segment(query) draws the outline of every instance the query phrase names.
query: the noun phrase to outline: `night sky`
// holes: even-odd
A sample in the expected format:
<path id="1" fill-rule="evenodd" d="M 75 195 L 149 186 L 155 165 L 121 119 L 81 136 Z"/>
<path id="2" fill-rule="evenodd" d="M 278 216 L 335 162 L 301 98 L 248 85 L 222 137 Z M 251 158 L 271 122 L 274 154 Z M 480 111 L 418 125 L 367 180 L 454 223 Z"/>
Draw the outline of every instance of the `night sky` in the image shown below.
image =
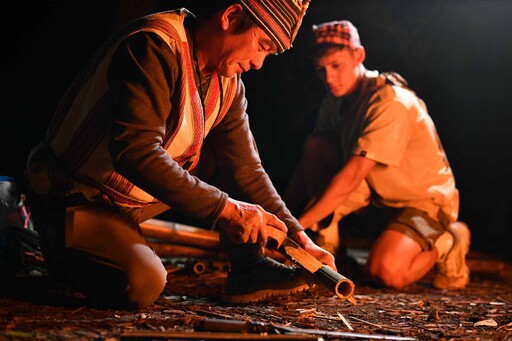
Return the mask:
<path id="1" fill-rule="evenodd" d="M 512 1 L 504 0 L 351 0 L 313 0 L 293 48 L 282 55 L 268 57 L 261 71 L 251 71 L 243 76 L 247 91 L 251 124 L 264 165 L 278 190 L 282 192 L 298 159 L 303 139 L 310 128 L 323 91 L 307 54 L 307 46 L 311 25 L 332 20 L 348 19 L 357 26 L 367 53 L 365 67 L 382 71 L 396 71 L 408 80 L 410 87 L 424 100 L 435 123 L 453 169 L 461 196 L 460 220 L 467 222 L 473 234 L 472 249 L 478 251 L 490 251 L 511 256 L 512 226 L 511 166 L 512 126 L 511 97 L 512 63 Z M 0 136 L 3 156 L 0 165 L 0 174 L 20 179 L 29 150 L 43 137 L 45 128 L 60 97 L 82 65 L 111 32 L 131 18 L 154 11 L 186 6 L 190 1 L 92 1 L 86 2 L 41 0 L 16 2 L 1 24 L 2 50 L 0 60 L 1 102 L 3 106 L 0 127 Z"/>

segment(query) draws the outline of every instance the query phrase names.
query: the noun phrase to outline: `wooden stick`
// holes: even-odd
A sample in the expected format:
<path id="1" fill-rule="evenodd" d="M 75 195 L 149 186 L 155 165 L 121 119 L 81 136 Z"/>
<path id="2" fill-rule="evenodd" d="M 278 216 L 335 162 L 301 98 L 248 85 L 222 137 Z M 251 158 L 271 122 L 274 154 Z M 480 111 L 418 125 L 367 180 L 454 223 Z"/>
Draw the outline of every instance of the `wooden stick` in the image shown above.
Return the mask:
<path id="1" fill-rule="evenodd" d="M 337 314 L 338 316 L 347 327 L 349 330 L 353 331 L 354 329 L 350 324 L 346 318 L 339 312 L 337 312 Z"/>
<path id="2" fill-rule="evenodd" d="M 323 341 L 323 338 L 312 335 L 278 334 L 260 334 L 238 333 L 199 332 L 183 332 L 167 331 L 163 332 L 159 331 L 126 331 L 121 336 L 121 340 L 138 339 L 136 340 L 145 339 L 152 340 L 156 339 L 167 340 L 244 340 L 275 340 L 298 341 L 309 341 L 314 340 L 319 341 Z"/>

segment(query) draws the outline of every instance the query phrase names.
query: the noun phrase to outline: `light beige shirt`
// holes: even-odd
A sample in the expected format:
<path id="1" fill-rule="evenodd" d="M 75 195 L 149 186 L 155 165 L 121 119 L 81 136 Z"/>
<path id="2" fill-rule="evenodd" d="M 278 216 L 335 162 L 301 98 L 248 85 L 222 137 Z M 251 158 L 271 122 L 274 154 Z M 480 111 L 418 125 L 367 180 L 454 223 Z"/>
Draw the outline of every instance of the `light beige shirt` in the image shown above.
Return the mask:
<path id="1" fill-rule="evenodd" d="M 372 201 L 376 206 L 395 207 L 413 207 L 424 211 L 437 220 L 440 209 L 454 222 L 458 217 L 459 205 L 459 193 L 456 187 L 453 173 L 441 144 L 434 124 L 423 101 L 410 89 L 388 84 L 379 88 L 369 99 L 364 119 L 365 125 L 356 142 L 351 154 L 364 156 L 377 162 L 376 166 L 371 170 L 366 179 L 372 190 Z M 340 112 L 340 106 L 343 99 L 327 96 L 323 103 L 317 123 L 317 132 L 320 130 L 340 133 L 344 114 Z M 376 76 L 375 72 L 368 72 L 369 77 Z"/>

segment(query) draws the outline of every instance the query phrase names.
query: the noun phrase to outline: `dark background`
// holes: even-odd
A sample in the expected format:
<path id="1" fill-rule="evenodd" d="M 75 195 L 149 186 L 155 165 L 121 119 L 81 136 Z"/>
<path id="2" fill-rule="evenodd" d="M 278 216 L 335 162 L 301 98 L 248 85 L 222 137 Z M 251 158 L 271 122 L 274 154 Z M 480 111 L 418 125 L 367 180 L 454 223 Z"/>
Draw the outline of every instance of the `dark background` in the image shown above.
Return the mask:
<path id="1" fill-rule="evenodd" d="M 264 164 L 278 190 L 282 192 L 297 161 L 305 134 L 309 131 L 323 90 L 314 73 L 307 54 L 307 44 L 312 24 L 333 20 L 349 19 L 357 26 L 367 53 L 366 68 L 399 72 L 426 103 L 440 135 L 453 169 L 461 196 L 460 219 L 467 223 L 472 231 L 472 250 L 490 252 L 511 256 L 512 226 L 511 172 L 512 114 L 510 109 L 512 65 L 512 2 L 508 0 L 313 0 L 293 48 L 282 55 L 269 57 L 261 70 L 244 74 L 252 126 Z M 11 11 L 4 11 L 1 27 L 0 83 L 2 111 L 0 125 L 1 160 L 0 174 L 20 179 L 29 150 L 40 140 L 60 97 L 80 67 L 115 28 L 140 15 L 176 7 L 185 7 L 194 0 L 172 1 L 157 0 L 91 1 L 86 2 L 41 0 L 11 3 Z"/>

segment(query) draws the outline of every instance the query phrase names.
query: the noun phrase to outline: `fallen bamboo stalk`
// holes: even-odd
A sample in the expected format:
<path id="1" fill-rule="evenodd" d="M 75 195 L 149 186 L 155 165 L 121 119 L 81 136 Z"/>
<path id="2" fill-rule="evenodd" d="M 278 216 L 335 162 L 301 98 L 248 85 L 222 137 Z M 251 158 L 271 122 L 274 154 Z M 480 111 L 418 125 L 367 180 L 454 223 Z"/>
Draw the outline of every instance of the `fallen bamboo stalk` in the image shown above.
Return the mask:
<path id="1" fill-rule="evenodd" d="M 149 219 L 140 224 L 143 233 L 148 237 L 159 239 L 174 244 L 187 245 L 207 249 L 217 250 L 220 249 L 219 234 L 217 231 L 209 230 L 197 227 L 156 219 Z"/>
<path id="2" fill-rule="evenodd" d="M 220 250 L 220 241 L 218 232 L 188 225 L 156 219 L 150 219 L 140 224 L 142 230 L 145 236 L 150 240 L 150 244 L 160 257 L 216 257 L 223 253 Z M 271 258 L 280 261 L 284 261 L 288 259 L 277 250 L 265 248 L 265 254 Z"/>
<path id="3" fill-rule="evenodd" d="M 150 242 L 150 246 L 155 250 L 156 254 L 160 257 L 183 257 L 206 258 L 219 258 L 221 255 L 220 251 L 208 250 L 195 247 L 165 243 L 155 242 Z"/>
<path id="4" fill-rule="evenodd" d="M 155 331 L 127 331 L 121 335 L 121 340 L 131 340 L 135 339 L 139 340 L 143 339 L 152 340 L 241 340 L 275 340 L 298 341 L 310 341 L 314 340 L 319 341 L 324 341 L 322 337 L 311 335 L 277 334 L 260 334 L 238 333 L 199 332 L 195 332 Z"/>

